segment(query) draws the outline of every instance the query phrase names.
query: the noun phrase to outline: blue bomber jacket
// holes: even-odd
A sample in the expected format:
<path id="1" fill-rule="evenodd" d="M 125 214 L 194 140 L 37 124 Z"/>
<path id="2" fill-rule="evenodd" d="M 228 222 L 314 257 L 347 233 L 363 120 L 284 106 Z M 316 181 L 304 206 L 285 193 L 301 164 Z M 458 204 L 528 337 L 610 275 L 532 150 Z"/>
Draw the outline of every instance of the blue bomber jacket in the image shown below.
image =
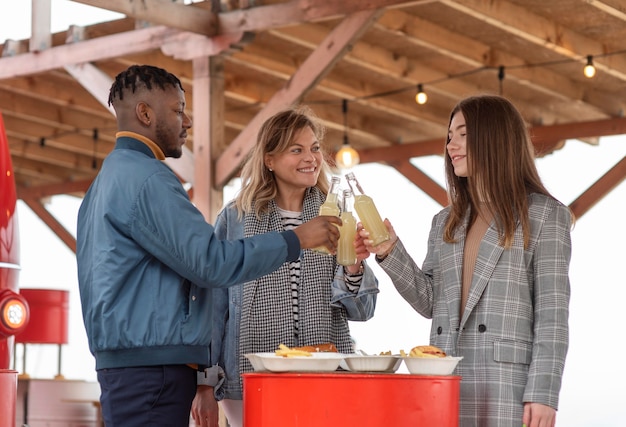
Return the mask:
<path id="1" fill-rule="evenodd" d="M 118 136 L 115 148 L 105 160 L 99 173 L 85 196 L 78 213 L 77 236 L 77 263 L 80 295 L 84 321 L 90 349 L 96 360 L 96 369 L 169 364 L 209 364 L 209 347 L 211 335 L 211 288 L 227 287 L 250 280 L 272 272 L 286 261 L 298 259 L 300 252 L 299 242 L 294 232 L 270 233 L 232 241 L 218 240 L 214 235 L 214 229 L 191 203 L 185 190 L 172 170 L 156 157 L 153 142 L 133 133 L 121 132 Z"/>

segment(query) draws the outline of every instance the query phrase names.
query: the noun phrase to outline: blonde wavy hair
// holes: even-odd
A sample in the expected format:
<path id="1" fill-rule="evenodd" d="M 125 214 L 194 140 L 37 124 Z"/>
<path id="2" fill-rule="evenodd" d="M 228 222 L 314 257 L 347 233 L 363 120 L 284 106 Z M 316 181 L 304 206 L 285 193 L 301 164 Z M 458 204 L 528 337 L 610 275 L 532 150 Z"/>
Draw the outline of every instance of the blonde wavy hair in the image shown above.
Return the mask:
<path id="1" fill-rule="evenodd" d="M 310 108 L 306 106 L 297 106 L 278 113 L 266 120 L 260 129 L 255 147 L 250 152 L 241 172 L 242 186 L 235 199 L 235 204 L 240 219 L 246 214 L 253 211 L 257 217 L 267 212 L 269 203 L 277 196 L 278 190 L 274 175 L 265 165 L 265 158 L 266 154 L 272 155 L 281 153 L 287 150 L 302 129 L 308 126 L 313 132 L 318 141 L 322 144 L 326 130 Z M 315 187 L 319 188 L 323 193 L 328 194 L 330 169 L 327 160 L 327 153 L 322 149 L 322 162 L 320 166 L 321 170 Z"/>

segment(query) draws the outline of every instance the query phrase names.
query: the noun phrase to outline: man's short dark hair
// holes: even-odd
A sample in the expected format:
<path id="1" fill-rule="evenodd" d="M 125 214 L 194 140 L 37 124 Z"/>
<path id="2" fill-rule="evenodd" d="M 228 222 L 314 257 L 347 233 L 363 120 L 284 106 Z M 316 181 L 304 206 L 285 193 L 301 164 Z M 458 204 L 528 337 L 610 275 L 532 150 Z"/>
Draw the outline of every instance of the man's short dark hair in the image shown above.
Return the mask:
<path id="1" fill-rule="evenodd" d="M 124 71 L 120 72 L 116 77 L 111 87 L 108 100 L 109 107 L 115 98 L 122 100 L 126 90 L 130 90 L 132 94 L 136 91 L 137 83 L 142 83 L 148 90 L 152 90 L 154 85 L 165 91 L 167 85 L 179 88 L 184 91 L 181 81 L 173 74 L 161 68 L 148 65 L 133 65 Z"/>

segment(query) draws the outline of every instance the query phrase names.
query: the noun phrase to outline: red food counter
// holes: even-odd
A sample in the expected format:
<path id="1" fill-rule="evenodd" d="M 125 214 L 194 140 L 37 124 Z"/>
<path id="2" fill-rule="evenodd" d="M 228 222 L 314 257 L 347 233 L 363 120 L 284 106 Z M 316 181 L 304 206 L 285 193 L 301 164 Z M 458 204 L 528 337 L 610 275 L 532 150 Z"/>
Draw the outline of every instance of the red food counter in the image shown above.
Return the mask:
<path id="1" fill-rule="evenodd" d="M 244 394 L 244 427 L 301 427 L 338 426 L 379 427 L 383 426 L 406 427 L 425 426 L 458 427 L 460 376 L 435 376 L 402 374 L 352 373 L 339 371 L 330 373 L 278 373 L 258 372 L 243 374 Z"/>

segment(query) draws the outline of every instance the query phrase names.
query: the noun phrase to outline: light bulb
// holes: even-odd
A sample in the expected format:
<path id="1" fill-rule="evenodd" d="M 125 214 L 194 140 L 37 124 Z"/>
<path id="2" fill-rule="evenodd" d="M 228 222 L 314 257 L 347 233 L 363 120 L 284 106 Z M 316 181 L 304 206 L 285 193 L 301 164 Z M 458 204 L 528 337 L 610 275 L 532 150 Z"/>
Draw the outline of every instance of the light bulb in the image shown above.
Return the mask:
<path id="1" fill-rule="evenodd" d="M 428 98 L 427 94 L 423 92 L 418 92 L 416 95 L 415 100 L 416 98 L 416 103 L 420 104 L 421 105 L 425 104 L 427 102 Z"/>
<path id="2" fill-rule="evenodd" d="M 594 65 L 593 64 L 593 58 L 591 55 L 587 56 L 587 63 L 584 68 L 583 71 L 584 75 L 588 78 L 592 78 L 594 77 L 596 73 L 596 69 Z"/>
<path id="3" fill-rule="evenodd" d="M 417 93 L 415 97 L 415 100 L 417 104 L 422 105 L 426 103 L 428 99 L 428 98 L 427 94 L 423 91 L 423 87 L 422 84 L 418 84 L 417 87 Z"/>
<path id="4" fill-rule="evenodd" d="M 349 169 L 359 164 L 360 157 L 357 151 L 348 144 L 343 144 L 340 150 L 336 153 L 335 158 L 336 163 L 339 168 L 344 169 Z"/>

